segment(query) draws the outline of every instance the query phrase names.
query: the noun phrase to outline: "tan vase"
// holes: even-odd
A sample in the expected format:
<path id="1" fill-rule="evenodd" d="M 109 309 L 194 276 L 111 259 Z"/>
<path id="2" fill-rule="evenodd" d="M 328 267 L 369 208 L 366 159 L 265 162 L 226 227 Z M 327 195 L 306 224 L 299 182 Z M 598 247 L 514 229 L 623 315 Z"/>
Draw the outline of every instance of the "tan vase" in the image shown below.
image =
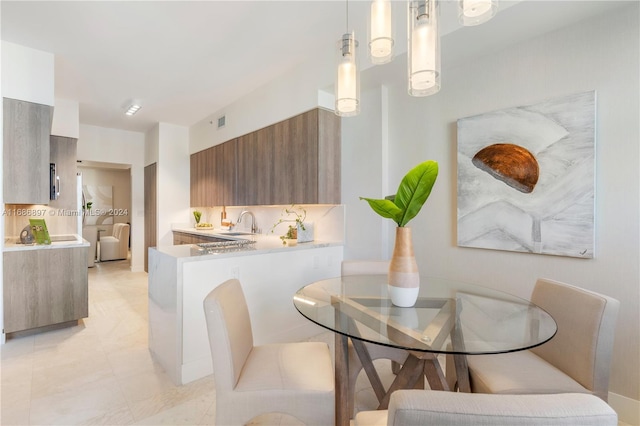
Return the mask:
<path id="1" fill-rule="evenodd" d="M 397 306 L 404 307 L 409 307 L 414 305 L 418 296 L 420 280 L 418 269 L 414 254 L 411 233 L 411 229 L 407 227 L 396 227 L 396 235 L 395 244 L 392 258 L 390 263 L 388 277 L 388 288 L 392 303 Z"/>

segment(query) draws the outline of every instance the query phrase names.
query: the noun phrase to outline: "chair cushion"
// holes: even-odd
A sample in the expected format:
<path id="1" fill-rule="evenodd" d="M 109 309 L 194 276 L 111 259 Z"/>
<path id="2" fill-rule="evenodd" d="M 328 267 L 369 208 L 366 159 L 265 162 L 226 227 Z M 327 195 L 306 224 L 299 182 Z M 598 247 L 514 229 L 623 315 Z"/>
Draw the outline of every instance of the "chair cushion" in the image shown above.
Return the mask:
<path id="1" fill-rule="evenodd" d="M 235 390 L 239 392 L 258 391 L 299 391 L 304 390 L 322 392 L 332 392 L 334 388 L 334 376 L 327 344 L 320 342 L 300 342 L 298 343 L 270 344 L 253 347 L 246 361 Z"/>
<path id="2" fill-rule="evenodd" d="M 224 409 L 217 408 L 217 424 L 244 424 L 257 414 L 271 412 L 288 413 L 309 426 L 324 426 L 334 423 L 334 376 L 330 353 L 327 344 L 319 342 L 302 342 L 297 343 L 271 344 L 253 347 L 247 359 L 236 387 L 233 391 L 216 391 L 216 404 Z"/>
<path id="3" fill-rule="evenodd" d="M 541 394 L 574 392 L 579 393 L 592 393 L 563 372 L 530 351 L 521 351 L 511 353 L 492 355 L 467 355 L 472 392 L 483 393 L 510 394 Z"/>
<path id="4" fill-rule="evenodd" d="M 391 398 L 387 424 L 394 426 L 426 424 L 463 426 L 498 425 L 505 426 L 532 425 L 617 426 L 617 415 L 605 402 L 595 396 L 582 394 L 526 395 L 490 395 L 432 391 L 417 391 L 406 390 L 395 392 Z"/>
<path id="5" fill-rule="evenodd" d="M 388 412 L 387 410 L 380 410 L 376 411 L 363 411 L 356 414 L 355 419 L 355 426 L 387 426 Z"/>

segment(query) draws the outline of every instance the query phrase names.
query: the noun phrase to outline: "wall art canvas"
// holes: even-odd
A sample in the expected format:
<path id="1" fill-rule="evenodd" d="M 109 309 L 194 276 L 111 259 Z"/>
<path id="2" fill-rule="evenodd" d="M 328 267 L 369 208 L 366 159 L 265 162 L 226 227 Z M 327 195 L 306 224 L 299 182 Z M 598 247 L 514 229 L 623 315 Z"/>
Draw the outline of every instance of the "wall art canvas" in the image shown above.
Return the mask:
<path id="1" fill-rule="evenodd" d="M 85 211 L 85 225 L 106 225 L 114 223 L 113 214 L 113 186 L 99 185 L 83 185 L 83 195 L 85 203 L 91 203 L 91 209 Z"/>
<path id="2" fill-rule="evenodd" d="M 457 242 L 459 246 L 586 258 L 594 258 L 595 178 L 595 90 L 554 99 L 532 105 L 510 108 L 460 119 L 457 123 L 458 153 L 457 221 Z"/>

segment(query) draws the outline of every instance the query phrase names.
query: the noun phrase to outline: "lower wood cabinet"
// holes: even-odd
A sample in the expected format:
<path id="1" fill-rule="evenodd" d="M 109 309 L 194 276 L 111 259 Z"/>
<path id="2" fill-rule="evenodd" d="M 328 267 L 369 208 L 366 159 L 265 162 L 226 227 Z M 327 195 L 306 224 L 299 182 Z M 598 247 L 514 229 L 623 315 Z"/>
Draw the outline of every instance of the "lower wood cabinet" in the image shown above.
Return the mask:
<path id="1" fill-rule="evenodd" d="M 176 245 L 206 243 L 224 241 L 228 241 L 227 239 L 219 238 L 212 236 L 209 237 L 182 232 L 174 231 L 173 234 L 173 244 Z"/>
<path id="2" fill-rule="evenodd" d="M 72 321 L 88 316 L 88 287 L 87 246 L 67 248 L 52 248 L 3 252 L 4 314 L 4 332 L 8 333 Z"/>

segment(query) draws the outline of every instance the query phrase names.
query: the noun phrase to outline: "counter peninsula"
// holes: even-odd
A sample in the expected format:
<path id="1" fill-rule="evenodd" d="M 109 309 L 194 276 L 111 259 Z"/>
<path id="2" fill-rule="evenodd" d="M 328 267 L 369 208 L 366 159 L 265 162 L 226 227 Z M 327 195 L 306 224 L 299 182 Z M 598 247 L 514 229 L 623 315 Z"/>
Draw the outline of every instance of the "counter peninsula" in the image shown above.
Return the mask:
<path id="1" fill-rule="evenodd" d="M 176 384 L 184 384 L 211 374 L 213 370 L 203 306 L 204 298 L 211 290 L 230 278 L 238 278 L 242 284 L 252 322 L 252 330 L 255 344 L 302 340 L 322 332 L 320 328 L 301 317 L 293 306 L 292 297 L 299 288 L 316 280 L 339 276 L 343 252 L 342 242 L 329 242 L 315 241 L 286 247 L 277 236 L 243 235 L 242 239 L 250 239 L 252 243 L 242 248 L 210 252 L 194 244 L 163 246 L 149 249 L 149 345 L 153 355 Z"/>

